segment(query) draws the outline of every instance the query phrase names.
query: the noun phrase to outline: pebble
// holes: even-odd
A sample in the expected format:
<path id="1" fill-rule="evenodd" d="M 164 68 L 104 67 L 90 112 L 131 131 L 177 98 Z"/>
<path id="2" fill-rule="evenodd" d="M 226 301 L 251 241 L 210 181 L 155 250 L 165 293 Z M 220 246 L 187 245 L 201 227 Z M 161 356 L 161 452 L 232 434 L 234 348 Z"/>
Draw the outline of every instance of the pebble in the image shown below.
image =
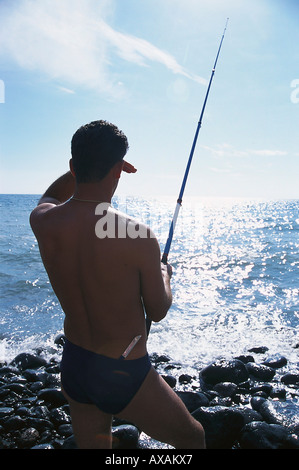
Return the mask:
<path id="1" fill-rule="evenodd" d="M 202 368 L 196 377 L 181 370 L 181 365 L 175 364 L 165 354 L 152 354 L 151 359 L 153 364 L 163 378 L 173 389 L 181 399 L 193 417 L 202 423 L 205 430 L 207 449 L 299 449 L 299 370 L 290 365 L 284 356 L 277 354 L 262 358 L 256 362 L 253 355 L 241 355 L 230 360 L 220 359 Z M 35 354 L 21 353 L 9 364 L 1 362 L 0 367 L 0 449 L 76 449 L 68 404 L 60 389 L 59 359 L 47 361 L 42 357 L 42 349 Z M 142 437 L 144 433 L 133 425 L 114 418 L 112 432 L 114 449 L 126 449 L 169 448 L 166 444 Z M 248 352 L 258 355 L 267 354 L 268 348 L 265 346 L 250 348 Z M 61 353 L 64 342 L 64 336 L 59 334 L 54 343 Z"/>

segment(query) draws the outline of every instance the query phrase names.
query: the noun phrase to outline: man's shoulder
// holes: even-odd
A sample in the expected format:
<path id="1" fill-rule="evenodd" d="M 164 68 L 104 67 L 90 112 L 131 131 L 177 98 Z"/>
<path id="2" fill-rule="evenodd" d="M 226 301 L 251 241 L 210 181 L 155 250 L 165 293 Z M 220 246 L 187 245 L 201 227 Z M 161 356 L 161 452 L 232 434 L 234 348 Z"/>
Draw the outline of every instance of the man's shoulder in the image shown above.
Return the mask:
<path id="1" fill-rule="evenodd" d="M 58 206 L 57 201 L 51 198 L 47 198 L 47 200 L 41 200 L 39 203 L 32 211 L 29 219 L 31 227 L 34 233 L 38 232 L 45 226 L 49 225 L 49 220 L 53 218 L 54 212 L 53 212 Z"/>

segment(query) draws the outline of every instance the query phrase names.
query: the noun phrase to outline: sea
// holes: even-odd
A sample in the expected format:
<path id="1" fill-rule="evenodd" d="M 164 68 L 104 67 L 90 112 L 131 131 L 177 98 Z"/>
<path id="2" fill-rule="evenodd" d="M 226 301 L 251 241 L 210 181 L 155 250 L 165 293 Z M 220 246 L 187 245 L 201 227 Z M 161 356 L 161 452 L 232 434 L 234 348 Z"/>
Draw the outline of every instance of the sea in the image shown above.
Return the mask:
<path id="1" fill-rule="evenodd" d="M 249 349 L 263 346 L 268 348 L 267 355 L 282 354 L 288 359 L 288 367 L 298 369 L 299 365 L 298 333 L 299 313 L 299 200 L 282 200 L 186 198 L 180 211 L 168 259 L 173 268 L 172 284 L 173 304 L 165 319 L 152 325 L 148 340 L 148 352 L 167 356 L 187 373 L 192 373 L 220 358 L 230 359 L 237 356 L 247 354 Z M 63 332 L 63 312 L 50 284 L 41 260 L 37 242 L 29 224 L 29 215 L 39 199 L 39 195 L 11 195 L 0 195 L 1 225 L 0 252 L 1 259 L 0 270 L 0 362 L 10 361 L 20 352 L 34 352 L 38 349 L 50 358 L 60 353 L 54 343 L 55 336 Z M 176 202 L 169 198 L 144 199 L 136 197 L 116 196 L 111 205 L 150 226 L 158 238 L 162 254 L 166 242 Z"/>

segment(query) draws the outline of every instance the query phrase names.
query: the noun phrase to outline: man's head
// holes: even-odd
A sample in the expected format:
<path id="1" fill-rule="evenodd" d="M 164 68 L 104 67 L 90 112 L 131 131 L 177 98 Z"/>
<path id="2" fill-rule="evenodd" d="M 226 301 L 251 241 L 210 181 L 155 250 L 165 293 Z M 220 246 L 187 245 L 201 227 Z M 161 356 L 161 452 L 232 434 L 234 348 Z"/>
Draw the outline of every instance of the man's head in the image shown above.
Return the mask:
<path id="1" fill-rule="evenodd" d="M 71 143 L 72 161 L 77 183 L 91 183 L 99 181 L 105 177 L 116 163 L 122 161 L 129 147 L 127 139 L 123 132 L 114 125 L 106 121 L 101 120 L 92 122 L 79 128 L 74 135 Z"/>

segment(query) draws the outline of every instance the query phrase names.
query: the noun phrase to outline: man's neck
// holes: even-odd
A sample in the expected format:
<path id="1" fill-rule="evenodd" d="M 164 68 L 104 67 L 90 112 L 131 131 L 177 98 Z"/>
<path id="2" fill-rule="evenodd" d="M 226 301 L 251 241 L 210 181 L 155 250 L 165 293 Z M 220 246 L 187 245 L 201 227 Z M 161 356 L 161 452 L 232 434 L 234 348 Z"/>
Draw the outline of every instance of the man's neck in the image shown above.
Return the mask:
<path id="1" fill-rule="evenodd" d="M 104 187 L 107 186 L 100 183 L 82 183 L 77 185 L 73 197 L 75 199 L 84 201 L 103 202 L 111 203 L 112 196 L 113 194 L 110 188 Z"/>

